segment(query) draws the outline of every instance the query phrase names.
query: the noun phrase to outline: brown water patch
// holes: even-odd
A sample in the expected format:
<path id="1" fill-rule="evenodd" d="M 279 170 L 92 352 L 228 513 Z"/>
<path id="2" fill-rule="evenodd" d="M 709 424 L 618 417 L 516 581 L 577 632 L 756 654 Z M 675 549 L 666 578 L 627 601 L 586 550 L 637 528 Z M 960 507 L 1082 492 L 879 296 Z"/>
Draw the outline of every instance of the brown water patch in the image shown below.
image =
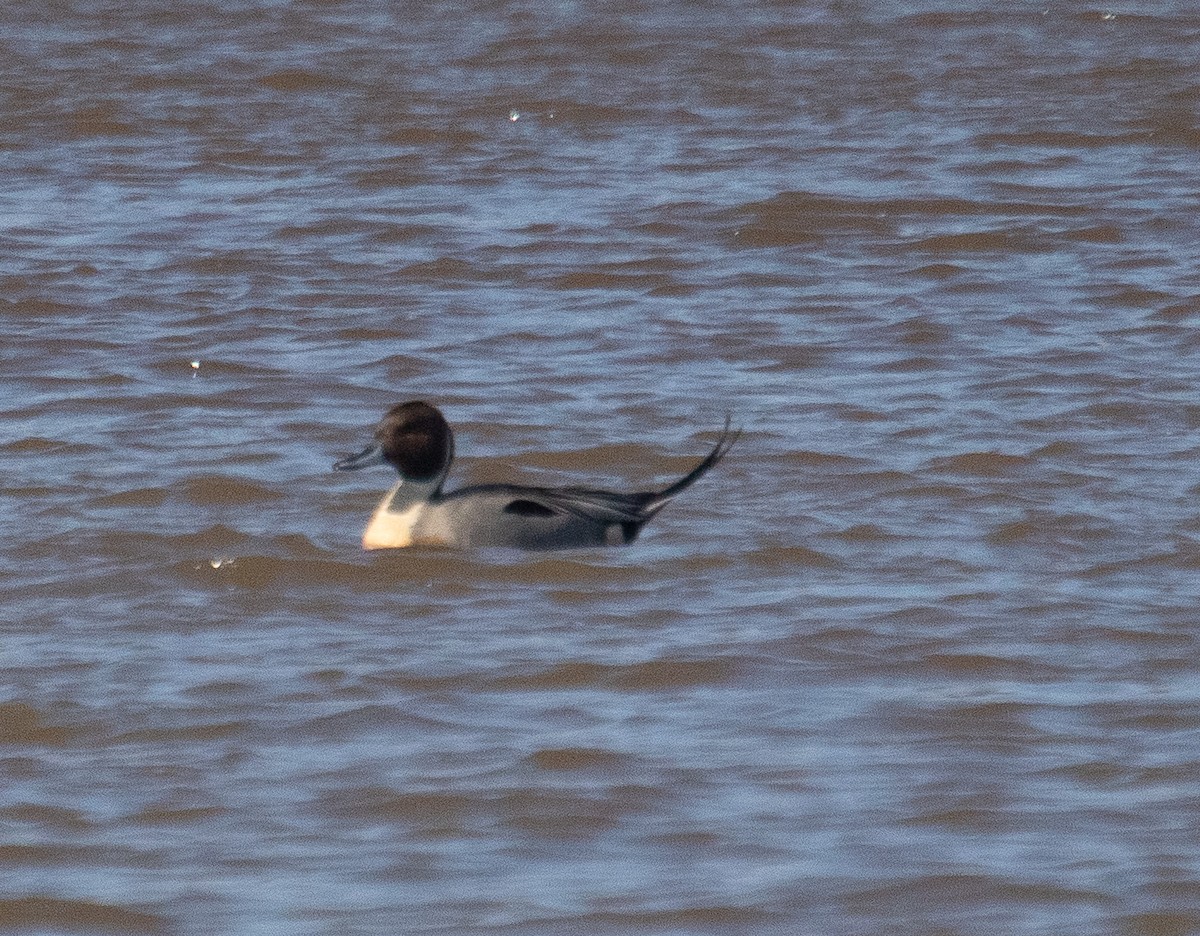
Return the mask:
<path id="1" fill-rule="evenodd" d="M 339 790 L 321 795 L 315 805 L 319 812 L 339 818 L 363 822 L 398 822 L 449 830 L 460 827 L 465 818 L 480 805 L 479 800 L 462 794 L 435 792 L 400 792 L 384 787 L 359 787 Z"/>
<path id="2" fill-rule="evenodd" d="M 659 567 L 665 577 L 691 575 L 712 575 L 728 569 L 739 561 L 740 557 L 727 552 L 716 552 L 708 554 L 695 554 L 667 560 Z M 640 616 L 639 620 L 648 627 L 667 626 L 688 616 L 687 609 L 661 609 Z"/>
<path id="3" fill-rule="evenodd" d="M 183 694 L 191 698 L 215 701 L 224 701 L 242 699 L 257 693 L 259 688 L 246 682 L 216 681 L 193 686 L 183 690 Z"/>
<path id="4" fill-rule="evenodd" d="M 850 232 L 880 236 L 890 233 L 894 223 L 882 203 L 802 192 L 783 192 L 769 199 L 745 204 L 735 211 L 745 221 L 733 232 L 734 243 L 756 247 L 783 247 L 809 244 L 821 241 L 833 232 Z"/>
<path id="5" fill-rule="evenodd" d="M 874 524 L 856 524 L 832 535 L 838 538 L 850 542 L 872 542 L 900 538 L 899 534 L 892 533 Z"/>
<path id="6" fill-rule="evenodd" d="M 354 173 L 351 177 L 354 183 L 361 188 L 369 190 L 397 188 L 402 189 L 423 183 L 427 178 L 426 172 L 414 166 L 410 157 L 397 160 L 381 160 L 377 168 Z"/>
<path id="7" fill-rule="evenodd" d="M 639 576 L 639 570 L 628 567 L 595 565 L 582 561 L 557 558 L 546 558 L 528 562 L 495 568 L 495 577 L 524 584 L 546 584 L 562 586 L 581 585 L 598 585 L 626 581 Z"/>
<path id="8" fill-rule="evenodd" d="M 1039 678 L 1047 678 L 1055 672 L 1055 668 L 1042 664 L 978 653 L 933 653 L 924 657 L 918 664 L 918 668 L 950 677 L 960 678 L 1015 679 L 1033 680 Z"/>
<path id="9" fill-rule="evenodd" d="M 170 493 L 164 488 L 139 488 L 98 497 L 91 502 L 93 506 L 102 507 L 160 507 L 167 499 Z"/>
<path id="10" fill-rule="evenodd" d="M 877 366 L 875 370 L 881 373 L 913 373 L 938 369 L 944 366 L 942 361 L 925 356 L 914 356 L 885 362 Z"/>
<path id="11" fill-rule="evenodd" d="M 43 716 L 33 707 L 21 702 L 0 703 L 0 744 L 39 745 L 57 746 L 67 743 L 74 733 L 74 729 L 64 726 L 48 726 L 43 723 Z"/>
<path id="12" fill-rule="evenodd" d="M 829 350 L 822 348 L 792 345 L 784 345 L 770 350 L 770 360 L 765 362 L 753 365 L 754 370 L 766 372 L 782 372 L 791 373 L 798 370 L 813 368 L 828 361 L 830 357 Z"/>
<path id="13" fill-rule="evenodd" d="M 942 324 L 923 317 L 919 317 L 888 327 L 885 331 L 903 344 L 915 346 L 941 344 L 949 340 L 952 336 L 950 329 Z"/>
<path id="14" fill-rule="evenodd" d="M 112 739 L 117 743 L 167 744 L 199 742 L 221 740 L 246 733 L 252 728 L 251 722 L 235 721 L 188 726 L 156 727 L 141 728 L 121 734 Z"/>
<path id="15" fill-rule="evenodd" d="M 11 930 L 58 928 L 91 932 L 99 930 L 121 933 L 166 933 L 170 928 L 168 919 L 154 914 L 133 910 L 117 905 L 62 899 L 46 896 L 31 896 L 15 899 L 0 899 L 0 927 Z"/>
<path id="16" fill-rule="evenodd" d="M 1019 904 L 1038 903 L 1061 903 L 1108 904 L 1112 899 L 1100 893 L 1069 888 L 1047 883 L 1031 883 L 976 874 L 919 875 L 897 883 L 860 891 L 848 896 L 847 903 L 853 910 L 895 912 L 896 908 L 910 906 L 915 899 L 928 906 L 950 906 L 991 905 L 1008 902 Z"/>
<path id="17" fill-rule="evenodd" d="M 160 806 L 156 807 L 147 807 L 130 817 L 130 821 L 142 824 L 155 825 L 170 825 L 191 823 L 225 815 L 229 810 L 219 806 L 175 807 Z"/>
<path id="18" fill-rule="evenodd" d="M 914 242 L 911 246 L 915 249 L 933 252 L 951 253 L 989 251 L 1027 252 L 1035 245 L 1030 237 L 1014 231 L 982 231 L 930 236 Z"/>
<path id="19" fill-rule="evenodd" d="M 1177 538 L 1176 548 L 1125 557 L 1117 560 L 1098 563 L 1078 573 L 1085 578 L 1105 576 L 1154 568 L 1177 569 L 1190 571 L 1200 569 L 1200 544 L 1183 538 Z"/>
<path id="20" fill-rule="evenodd" d="M 1064 440 L 1058 440 L 1034 450 L 1031 456 L 1038 457 L 1055 458 L 1078 457 L 1085 455 L 1087 450 L 1078 443 Z"/>
<path id="21" fill-rule="evenodd" d="M 947 263 L 936 263 L 926 265 L 907 271 L 907 275 L 937 280 L 945 280 L 969 272 L 967 268 L 959 265 Z"/>
<path id="22" fill-rule="evenodd" d="M 385 589 L 398 579 L 375 573 L 370 566 L 329 560 L 291 559 L 260 555 L 236 556 L 237 544 L 216 545 L 203 551 L 210 557 L 200 561 L 186 560 L 175 563 L 173 569 L 185 580 L 201 585 L 231 584 L 248 589 L 262 589 L 284 584 L 318 586 L 324 584 L 352 585 Z"/>
<path id="23" fill-rule="evenodd" d="M 1185 655 L 1194 645 L 1195 638 L 1189 633 L 1160 630 L 1148 621 L 1140 627 L 1131 622 L 1127 627 L 1097 626 L 1083 627 L 1076 633 L 1067 638 L 1068 642 L 1076 642 L 1085 646 L 1092 646 L 1102 641 L 1108 641 L 1120 645 L 1151 648 L 1173 648 L 1181 655 Z M 1080 604 L 1076 607 L 1087 609 L 1089 606 Z M 1044 609 L 1030 608 L 1036 613 Z M 1178 710 L 1172 709 L 1172 713 L 1179 714 Z"/>
<path id="24" fill-rule="evenodd" d="M 877 637 L 875 630 L 863 628 L 839 627 L 828 627 L 812 633 L 799 633 L 763 645 L 764 652 L 772 659 L 799 660 L 818 660 L 828 662 L 843 661 L 850 657 L 867 658 L 877 653 L 876 645 Z"/>
<path id="25" fill-rule="evenodd" d="M 104 136 L 128 136 L 137 132 L 137 126 L 122 118 L 121 107 L 116 102 L 103 102 L 76 111 L 68 116 L 68 129 L 72 136 L 79 137 Z"/>
<path id="26" fill-rule="evenodd" d="M 1007 753 L 1022 748 L 1040 737 L 1041 733 L 1033 726 L 1028 717 L 1033 707 L 1016 703 L 995 702 L 964 706 L 953 706 L 935 711 L 911 711 L 889 714 L 889 718 L 908 731 L 947 741 L 970 749 L 994 753 Z"/>
<path id="27" fill-rule="evenodd" d="M 444 127 L 413 126 L 396 128 L 384 134 L 382 138 L 385 142 L 401 145 L 426 145 L 437 142 L 449 148 L 467 148 L 488 140 L 487 136 L 469 128 L 458 125 Z"/>
<path id="28" fill-rule="evenodd" d="M 964 834 L 977 833 L 997 833 L 1014 824 L 1002 811 L 987 808 L 969 807 L 955 808 L 936 810 L 908 817 L 900 820 L 901 825 L 938 827 Z"/>
<path id="29" fill-rule="evenodd" d="M 217 544 L 190 550 L 212 558 L 176 562 L 173 567 L 183 578 L 201 584 L 231 583 L 249 589 L 263 589 L 285 584 L 304 587 L 349 586 L 370 591 L 392 592 L 399 585 L 421 584 L 430 587 L 433 595 L 474 593 L 481 584 L 498 582 L 566 587 L 624 582 L 640 575 L 636 568 L 591 564 L 587 561 L 558 558 L 529 559 L 528 554 L 505 550 L 479 555 L 446 549 L 410 548 L 364 552 L 348 545 L 344 551 L 354 556 L 355 562 L 323 558 L 287 558 L 265 555 L 237 555 L 239 543 Z M 418 615 L 422 606 L 407 606 L 408 615 Z"/>
<path id="30" fill-rule="evenodd" d="M 1131 287 L 1127 286 L 1122 288 L 1118 288 L 1095 297 L 1093 301 L 1098 305 L 1104 305 L 1121 308 L 1158 306 L 1174 298 L 1173 294 L 1159 290 Z"/>
<path id="31" fill-rule="evenodd" d="M 629 812 L 630 804 L 613 797 L 594 798 L 563 791 L 523 790 L 504 795 L 496 805 L 502 822 L 506 825 L 529 834 L 557 838 L 595 835 L 615 827 L 624 812 Z"/>
<path id="32" fill-rule="evenodd" d="M 434 283 L 464 281 L 475 281 L 481 278 L 483 272 L 478 266 L 459 258 L 443 257 L 435 260 L 412 263 L 399 270 L 398 274 L 406 279 L 428 283 Z"/>
<path id="33" fill-rule="evenodd" d="M 1153 313 L 1153 318 L 1165 321 L 1176 322 L 1200 316 L 1200 296 L 1191 296 L 1186 299 L 1166 306 Z"/>
<path id="34" fill-rule="evenodd" d="M 432 127 L 420 125 L 412 125 L 394 129 L 384 134 L 381 138 L 385 143 L 410 146 L 422 146 L 438 142 L 444 138 L 445 134 L 442 130 Z"/>
<path id="35" fill-rule="evenodd" d="M 398 354 L 388 356 L 373 362 L 371 366 L 375 366 L 383 368 L 389 380 L 398 384 L 433 370 L 433 364 L 428 360 L 419 358 L 409 355 Z"/>
<path id="36" fill-rule="evenodd" d="M 836 418 L 854 423 L 877 422 L 885 422 L 892 418 L 890 414 L 879 410 L 865 408 L 860 406 L 844 404 L 835 404 L 830 408 Z"/>
<path id="37" fill-rule="evenodd" d="M 1045 541 L 1050 531 L 1044 521 L 1028 519 L 1026 520 L 1012 521 L 1002 524 L 987 533 L 987 541 L 995 545 L 1014 545 L 1029 542 Z"/>
<path id="38" fill-rule="evenodd" d="M 212 275 L 224 277 L 241 276 L 252 276 L 260 272 L 264 264 L 262 255 L 252 250 L 224 250 L 187 258 L 174 264 L 182 271 L 186 271 L 201 275 Z"/>
<path id="39" fill-rule="evenodd" d="M 59 318 L 68 319 L 79 312 L 79 307 L 54 300 L 48 299 L 39 296 L 19 299 L 0 300 L 0 306 L 6 314 L 21 316 L 42 317 L 53 320 Z M 53 351 L 53 342 L 49 342 L 50 350 Z"/>
<path id="40" fill-rule="evenodd" d="M 1039 511 L 1019 520 L 1010 521 L 999 525 L 987 534 L 987 540 L 995 545 L 1014 545 L 1029 543 L 1053 545 L 1069 541 L 1095 543 L 1099 540 L 1114 537 L 1114 531 L 1101 526 L 1094 518 L 1078 515 L 1057 515 Z"/>
<path id="41" fill-rule="evenodd" d="M 499 798 L 495 805 L 502 821 L 525 832 L 554 837 L 570 837 L 594 834 L 614 827 L 621 818 L 643 812 L 664 800 L 668 796 L 662 789 L 625 784 L 599 790 L 551 789 L 531 787 L 512 790 Z"/>
<path id="42" fill-rule="evenodd" d="M 814 469 L 840 472 L 869 466 L 871 462 L 867 459 L 844 455 L 802 450 L 797 450 L 778 456 L 773 460 L 785 467 L 795 467 L 809 470 Z"/>
<path id="43" fill-rule="evenodd" d="M 534 451 L 520 455 L 522 464 L 532 467 L 562 471 L 585 471 L 591 473 L 623 472 L 640 462 L 648 462 L 655 457 L 643 444 L 605 444 L 584 448 L 554 451 Z"/>
<path id="44" fill-rule="evenodd" d="M 987 477 L 1000 477 L 1021 472 L 1034 463 L 1030 457 L 991 451 L 988 452 L 971 452 L 958 455 L 934 459 L 929 464 L 929 469 L 938 472 L 966 474 Z"/>
<path id="45" fill-rule="evenodd" d="M 93 827 L 94 823 L 81 812 L 73 809 L 42 804 L 24 802 L 0 810 L 0 817 L 21 822 L 33 823 L 72 832 L 79 832 Z"/>
<path id="46" fill-rule="evenodd" d="M 40 437 L 30 437 L 0 444 L 0 451 L 21 454 L 59 454 L 70 450 L 75 446 L 71 443 Z M 89 447 L 83 447 L 76 452 L 82 450 L 86 451 Z"/>
<path id="47" fill-rule="evenodd" d="M 228 554 L 250 542 L 251 538 L 247 534 L 223 524 L 216 524 L 199 531 L 168 537 L 146 537 L 163 544 L 165 554 L 172 555 L 194 553 L 208 554 L 223 553 Z"/>
<path id="48" fill-rule="evenodd" d="M 115 865 L 142 867 L 153 867 L 156 863 L 154 859 L 145 854 L 131 849 L 102 845 L 50 844 L 0 844 L 0 865 L 74 865 L 111 867 Z"/>
<path id="49" fill-rule="evenodd" d="M 534 752 L 529 758 L 529 762 L 534 766 L 544 770 L 577 770 L 610 769 L 618 767 L 628 761 L 626 757 L 611 751 L 593 748 L 572 748 L 547 748 Z"/>
<path id="50" fill-rule="evenodd" d="M 1121 243 L 1124 239 L 1122 231 L 1114 225 L 1096 225 L 1064 232 L 1068 239 L 1087 243 L 1116 244 Z"/>
<path id="51" fill-rule="evenodd" d="M 806 547 L 781 545 L 756 549 L 745 553 L 746 562 L 753 566 L 773 569 L 792 568 L 839 568 L 842 564 L 839 559 Z"/>
<path id="52" fill-rule="evenodd" d="M 1124 936 L 1193 936 L 1200 931 L 1200 913 L 1184 911 L 1160 911 L 1134 914 L 1120 918 L 1121 932 Z"/>
<path id="53" fill-rule="evenodd" d="M 1089 761 L 1050 769 L 1043 772 L 1046 776 L 1064 777 L 1076 782 L 1096 787 L 1114 786 L 1123 782 L 1128 776 L 1128 768 L 1124 765 L 1106 761 Z"/>
<path id="54" fill-rule="evenodd" d="M 224 476 L 205 476 L 189 479 L 184 486 L 184 494 L 192 502 L 201 506 L 215 506 L 222 505 L 237 506 L 279 499 L 282 495 L 276 490 L 243 480 Z"/>
<path id="55" fill-rule="evenodd" d="M 283 92 L 312 92 L 351 87 L 351 83 L 342 77 L 304 69 L 295 68 L 276 71 L 260 78 L 258 83 L 270 89 Z"/>
<path id="56" fill-rule="evenodd" d="M 1181 409 L 1175 404 L 1155 404 L 1127 401 L 1093 404 L 1073 411 L 1068 415 L 1072 417 L 1078 416 L 1115 426 L 1146 427 L 1164 423 L 1175 423 Z"/>

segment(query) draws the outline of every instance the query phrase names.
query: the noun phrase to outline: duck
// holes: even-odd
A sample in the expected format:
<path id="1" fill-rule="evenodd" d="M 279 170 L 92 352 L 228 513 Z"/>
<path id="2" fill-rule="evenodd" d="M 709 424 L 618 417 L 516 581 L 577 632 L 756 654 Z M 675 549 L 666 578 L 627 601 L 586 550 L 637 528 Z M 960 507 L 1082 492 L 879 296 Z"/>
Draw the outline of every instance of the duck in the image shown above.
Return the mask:
<path id="1" fill-rule="evenodd" d="M 365 550 L 413 547 L 440 547 L 458 549 L 505 547 L 529 550 L 547 550 L 632 544 L 646 523 L 679 494 L 694 484 L 725 456 L 741 434 L 731 430 L 729 415 L 713 449 L 688 473 L 663 489 L 623 493 L 580 487 L 540 487 L 509 484 L 479 484 L 447 492 L 443 488 L 454 457 L 454 433 L 439 408 L 423 400 L 413 400 L 390 407 L 376 428 L 373 441 L 362 452 L 339 459 L 332 465 L 335 471 L 350 471 L 383 464 L 392 466 L 400 476 L 372 514 L 361 539 Z"/>

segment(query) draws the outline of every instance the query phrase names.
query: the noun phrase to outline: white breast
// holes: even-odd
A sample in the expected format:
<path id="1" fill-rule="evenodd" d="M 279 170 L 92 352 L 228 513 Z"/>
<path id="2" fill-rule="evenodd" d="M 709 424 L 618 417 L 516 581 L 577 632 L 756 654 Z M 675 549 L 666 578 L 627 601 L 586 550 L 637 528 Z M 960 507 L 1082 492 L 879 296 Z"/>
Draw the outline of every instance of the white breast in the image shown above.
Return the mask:
<path id="1" fill-rule="evenodd" d="M 373 515 L 364 532 L 362 541 L 363 549 L 399 548 L 410 546 L 414 542 L 413 531 L 426 505 L 418 502 L 402 512 L 391 512 L 387 508 L 390 498 L 385 498 Z"/>

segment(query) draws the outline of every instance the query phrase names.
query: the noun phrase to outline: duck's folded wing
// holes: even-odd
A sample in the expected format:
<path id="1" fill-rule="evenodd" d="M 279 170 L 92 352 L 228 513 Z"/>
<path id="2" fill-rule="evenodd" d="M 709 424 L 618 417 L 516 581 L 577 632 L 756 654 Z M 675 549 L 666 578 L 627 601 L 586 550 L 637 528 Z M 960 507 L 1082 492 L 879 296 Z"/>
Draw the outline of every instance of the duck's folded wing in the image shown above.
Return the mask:
<path id="1" fill-rule="evenodd" d="M 645 521 L 646 517 L 643 507 L 649 498 L 645 495 L 637 494 L 630 495 L 593 489 L 568 487 L 564 488 L 533 488 L 523 489 L 518 497 L 505 507 L 506 512 L 529 514 L 537 513 L 539 508 L 561 514 L 570 514 L 601 524 L 637 522 Z"/>
<path id="2" fill-rule="evenodd" d="M 498 484 L 485 484 L 472 486 L 448 493 L 442 498 L 445 503 L 460 502 L 482 498 L 491 501 L 502 513 L 530 518 L 548 518 L 556 516 L 575 516 L 600 524 L 639 522 L 647 519 L 643 506 L 653 494 L 623 494 L 595 489 L 575 487 L 553 488 Z"/>

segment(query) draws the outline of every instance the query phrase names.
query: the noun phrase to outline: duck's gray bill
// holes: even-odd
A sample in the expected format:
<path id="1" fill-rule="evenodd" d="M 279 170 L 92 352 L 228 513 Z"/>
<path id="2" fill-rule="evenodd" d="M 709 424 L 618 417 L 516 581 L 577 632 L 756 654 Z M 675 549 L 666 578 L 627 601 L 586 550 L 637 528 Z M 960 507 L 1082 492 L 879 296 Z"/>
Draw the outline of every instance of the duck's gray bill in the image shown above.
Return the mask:
<path id="1" fill-rule="evenodd" d="M 341 459 L 333 464 L 332 469 L 342 471 L 355 470 L 385 463 L 384 454 L 381 446 L 377 443 L 369 446 L 358 454 Z"/>

